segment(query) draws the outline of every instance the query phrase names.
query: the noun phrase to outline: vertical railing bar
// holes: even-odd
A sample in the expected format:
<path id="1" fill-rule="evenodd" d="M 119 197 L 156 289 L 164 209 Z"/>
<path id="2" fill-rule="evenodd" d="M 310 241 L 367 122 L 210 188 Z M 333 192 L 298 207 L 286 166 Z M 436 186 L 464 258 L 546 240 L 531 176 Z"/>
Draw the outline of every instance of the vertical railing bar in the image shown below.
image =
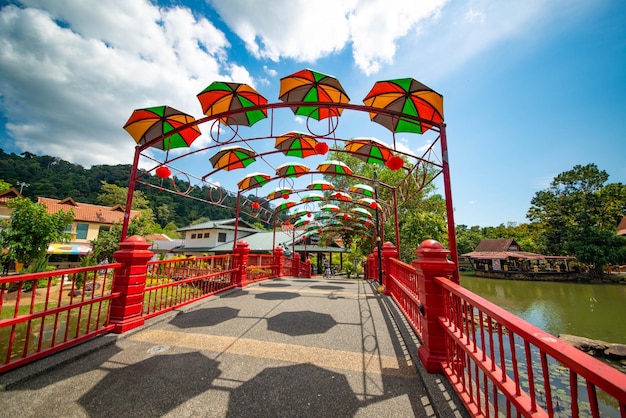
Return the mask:
<path id="1" fill-rule="evenodd" d="M 541 360 L 544 383 L 544 387 L 546 400 L 546 406 L 547 412 L 549 416 L 553 416 L 554 412 L 551 387 L 551 381 L 549 371 L 547 356 L 544 351 L 540 351 L 540 356 Z"/>
<path id="2" fill-rule="evenodd" d="M 537 411 L 536 396 L 535 389 L 534 374 L 532 365 L 532 361 L 531 348 L 529 342 L 526 340 L 524 340 L 524 347 L 526 358 L 525 356 L 526 362 L 526 367 L 528 378 L 529 388 L 529 392 L 531 399 L 531 411 L 533 412 Z"/>
<path id="3" fill-rule="evenodd" d="M 509 328 L 509 342 L 511 353 L 511 361 L 516 391 L 514 395 L 519 396 L 521 393 L 521 389 L 517 357 L 517 352 L 515 346 L 515 335 Z"/>
<path id="4" fill-rule="evenodd" d="M 597 396 L 596 389 L 595 385 L 586 380 L 586 384 L 590 407 L 593 418 L 599 418 L 600 416 L 599 412 L 599 408 Z"/>

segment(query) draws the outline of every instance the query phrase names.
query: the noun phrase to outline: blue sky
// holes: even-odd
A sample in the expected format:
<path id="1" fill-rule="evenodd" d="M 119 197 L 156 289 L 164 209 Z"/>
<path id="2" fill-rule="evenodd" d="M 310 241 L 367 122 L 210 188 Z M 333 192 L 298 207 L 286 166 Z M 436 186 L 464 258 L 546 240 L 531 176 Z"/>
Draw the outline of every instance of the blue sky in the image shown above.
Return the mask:
<path id="1" fill-rule="evenodd" d="M 626 183 L 626 5 L 620 0 L 566 0 L 507 2 L 496 0 L 367 1 L 235 0 L 149 2 L 145 0 L 65 1 L 26 0 L 0 3 L 0 146 L 6 151 L 53 155 L 87 167 L 96 164 L 131 164 L 135 143 L 122 128 L 133 109 L 165 104 L 202 117 L 195 95 L 214 80 L 229 80 L 251 84 L 272 101 L 277 100 L 280 78 L 307 67 L 338 77 L 354 103 L 359 103 L 377 80 L 413 77 L 443 94 L 456 224 L 491 226 L 509 222 L 526 223 L 525 215 L 536 192 L 547 187 L 554 176 L 577 165 L 593 163 L 610 174 L 609 182 Z M 366 132 L 358 122 L 348 119 L 342 128 L 359 136 L 377 136 L 379 131 Z M 230 188 L 236 176 L 231 173 L 211 180 Z M 410 138 L 401 144 L 417 151 L 425 144 Z M 206 163 L 207 156 L 184 163 L 187 170 Z"/>

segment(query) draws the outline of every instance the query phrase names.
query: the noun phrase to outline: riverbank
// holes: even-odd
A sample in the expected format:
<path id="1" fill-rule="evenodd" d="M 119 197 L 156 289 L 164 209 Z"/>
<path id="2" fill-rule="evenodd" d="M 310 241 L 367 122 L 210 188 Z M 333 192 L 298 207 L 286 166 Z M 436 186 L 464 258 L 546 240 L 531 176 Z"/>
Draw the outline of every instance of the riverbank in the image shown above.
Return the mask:
<path id="1" fill-rule="evenodd" d="M 595 357 L 609 361 L 610 364 L 622 372 L 626 372 L 626 344 L 609 343 L 601 340 L 596 340 L 584 337 L 566 334 L 562 334 L 557 337 L 572 346 Z"/>

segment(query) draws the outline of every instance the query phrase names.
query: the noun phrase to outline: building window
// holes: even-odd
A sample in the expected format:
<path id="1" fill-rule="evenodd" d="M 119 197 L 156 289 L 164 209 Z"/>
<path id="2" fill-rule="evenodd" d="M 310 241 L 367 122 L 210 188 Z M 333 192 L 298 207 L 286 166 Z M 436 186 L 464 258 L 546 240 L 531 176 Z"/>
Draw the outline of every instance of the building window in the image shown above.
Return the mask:
<path id="1" fill-rule="evenodd" d="M 196 234 L 194 233 L 192 234 L 191 235 L 191 239 L 195 239 L 196 238 Z"/>
<path id="2" fill-rule="evenodd" d="M 89 227 L 89 225 L 87 224 L 83 224 L 79 223 L 76 227 L 76 239 L 87 239 L 87 235 Z"/>
<path id="3" fill-rule="evenodd" d="M 226 238 L 227 234 L 222 232 L 221 232 L 219 233 L 218 234 L 218 242 L 226 242 Z"/>
<path id="4" fill-rule="evenodd" d="M 112 227 L 108 226 L 101 225 L 99 228 L 99 234 L 103 232 L 109 232 L 111 228 Z"/>
<path id="5" fill-rule="evenodd" d="M 204 238 L 209 238 L 210 237 L 210 233 L 204 233 Z"/>

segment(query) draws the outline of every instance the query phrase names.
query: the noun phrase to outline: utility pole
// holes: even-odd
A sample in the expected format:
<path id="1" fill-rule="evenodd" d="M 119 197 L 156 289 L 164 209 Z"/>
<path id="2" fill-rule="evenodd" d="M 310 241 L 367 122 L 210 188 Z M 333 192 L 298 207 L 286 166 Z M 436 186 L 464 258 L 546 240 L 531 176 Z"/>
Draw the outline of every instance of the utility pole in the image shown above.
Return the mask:
<path id="1" fill-rule="evenodd" d="M 20 190 L 19 193 L 22 194 L 23 190 L 24 187 L 28 187 L 31 186 L 27 183 L 23 182 L 19 182 L 15 183 L 19 186 L 20 186 Z"/>

